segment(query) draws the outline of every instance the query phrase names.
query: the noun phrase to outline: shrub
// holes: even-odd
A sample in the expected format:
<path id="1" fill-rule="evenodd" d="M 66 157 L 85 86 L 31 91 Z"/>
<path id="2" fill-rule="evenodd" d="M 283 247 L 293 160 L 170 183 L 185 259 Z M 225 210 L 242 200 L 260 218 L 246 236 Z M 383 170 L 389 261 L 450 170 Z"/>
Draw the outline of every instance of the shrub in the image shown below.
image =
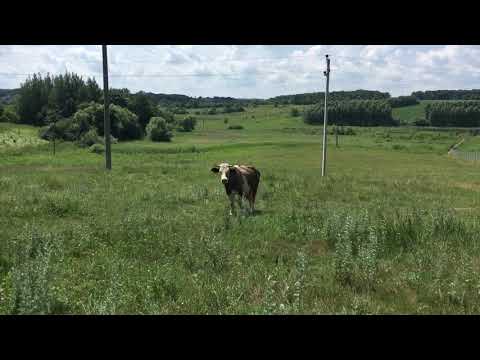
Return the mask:
<path id="1" fill-rule="evenodd" d="M 353 128 L 340 126 L 339 128 L 337 125 L 336 131 L 338 135 L 356 135 L 355 130 L 354 132 Z M 329 134 L 334 135 L 335 135 L 335 128 L 331 127 L 328 131 Z"/>
<path id="2" fill-rule="evenodd" d="M 395 150 L 402 150 L 407 148 L 406 146 L 399 144 L 394 144 L 393 146 L 392 144 L 392 149 Z"/>
<path id="3" fill-rule="evenodd" d="M 141 125 L 138 121 L 138 117 L 133 113 L 127 109 L 120 107 L 116 105 L 110 105 L 111 121 L 112 125 L 111 134 L 120 140 L 129 140 L 138 139 L 142 138 L 143 133 Z"/>
<path id="4" fill-rule="evenodd" d="M 152 141 L 161 142 L 159 141 L 169 142 L 173 136 L 171 125 L 166 122 L 166 120 L 160 117 L 152 117 L 146 128 L 148 138 Z"/>
<path id="5" fill-rule="evenodd" d="M 110 104 L 111 135 L 120 140 L 126 140 L 139 139 L 143 136 L 141 126 L 138 121 L 138 117 L 129 110 L 113 104 Z M 97 134 L 103 137 L 104 131 L 104 109 L 102 105 L 93 102 L 90 106 L 76 112 L 72 119 L 72 127 L 75 135 L 73 140 L 79 140 L 81 136 L 92 128 L 96 128 Z"/>
<path id="6" fill-rule="evenodd" d="M 291 116 L 294 117 L 298 117 L 300 114 L 299 110 L 296 108 L 292 108 L 290 112 Z"/>
<path id="7" fill-rule="evenodd" d="M 226 129 L 235 130 L 240 130 L 245 128 L 241 125 L 231 125 Z"/>
<path id="8" fill-rule="evenodd" d="M 225 107 L 223 112 L 226 113 L 240 112 L 244 112 L 245 110 L 242 106 L 238 105 L 230 105 L 230 104 Z"/>
<path id="9" fill-rule="evenodd" d="M 414 120 L 413 123 L 416 126 L 430 126 L 430 122 L 425 119 L 421 118 L 418 118 Z"/>
<path id="10" fill-rule="evenodd" d="M 175 108 L 174 108 L 172 112 L 175 114 L 188 114 L 188 111 L 187 110 L 183 108 L 177 108 L 179 107 Z"/>
<path id="11" fill-rule="evenodd" d="M 215 115 L 217 112 L 216 108 L 211 108 L 210 111 L 209 109 L 207 114 L 210 115 Z"/>
<path id="12" fill-rule="evenodd" d="M 105 152 L 105 148 L 103 144 L 95 143 L 96 144 L 92 144 L 89 148 L 89 151 L 93 153 L 100 154 L 104 154 Z"/>
<path id="13" fill-rule="evenodd" d="M 19 122 L 19 118 L 15 111 L 6 107 L 4 108 L 0 107 L 0 122 L 17 123 Z"/>
<path id="14" fill-rule="evenodd" d="M 80 145 L 85 147 L 89 147 L 95 144 L 101 144 L 103 143 L 103 139 L 99 137 L 97 132 L 95 128 L 92 128 L 81 136 L 79 140 Z"/>
<path id="15" fill-rule="evenodd" d="M 228 120 L 229 122 L 228 118 L 225 118 L 224 120 L 224 124 L 228 124 Z"/>
<path id="16" fill-rule="evenodd" d="M 166 122 L 170 124 L 174 124 L 176 122 L 175 117 L 173 113 L 167 110 L 158 109 L 157 112 L 156 117 L 160 117 L 166 120 Z"/>
<path id="17" fill-rule="evenodd" d="M 180 121 L 179 122 L 180 130 L 182 131 L 189 132 L 193 131 L 197 123 L 197 121 L 194 117 L 190 116 L 187 116 L 187 117 Z"/>
<path id="18" fill-rule="evenodd" d="M 81 133 L 79 126 L 71 121 L 71 119 L 62 119 L 54 123 L 50 124 L 40 129 L 40 137 L 46 140 L 50 140 L 55 137 L 57 139 L 61 139 L 67 141 L 75 141 L 79 138 Z"/>

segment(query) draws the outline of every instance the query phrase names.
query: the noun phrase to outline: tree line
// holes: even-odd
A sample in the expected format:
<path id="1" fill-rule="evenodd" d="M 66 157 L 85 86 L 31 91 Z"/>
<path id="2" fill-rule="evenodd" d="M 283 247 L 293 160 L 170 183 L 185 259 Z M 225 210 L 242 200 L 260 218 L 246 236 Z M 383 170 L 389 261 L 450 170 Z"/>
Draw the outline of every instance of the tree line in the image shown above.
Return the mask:
<path id="1" fill-rule="evenodd" d="M 429 125 L 439 127 L 480 127 L 480 101 L 439 101 L 427 104 L 425 111 L 426 119 Z"/>
<path id="2" fill-rule="evenodd" d="M 396 108 L 401 107 L 414 105 L 419 104 L 419 102 L 416 97 L 412 96 L 400 96 L 398 97 L 393 97 L 388 100 L 392 108 Z"/>
<path id="3" fill-rule="evenodd" d="M 199 97 L 195 98 L 184 95 L 172 94 L 157 94 L 149 92 L 145 94 L 156 104 L 162 107 L 175 108 L 221 108 L 238 106 L 236 107 L 244 107 L 252 105 L 260 105 L 266 103 L 266 101 L 261 99 L 246 99 L 227 97 Z"/>
<path id="4" fill-rule="evenodd" d="M 356 126 L 395 126 L 399 124 L 392 118 L 392 109 L 388 101 L 384 100 L 349 100 L 345 101 L 329 101 L 327 106 L 328 114 L 328 124 Z M 308 124 L 323 124 L 324 120 L 324 102 L 305 111 L 303 116 L 304 122 Z"/>
<path id="5" fill-rule="evenodd" d="M 413 96 L 420 100 L 480 100 L 480 89 L 474 89 L 470 90 L 440 90 L 424 91 L 420 91 L 412 92 L 411 96 Z"/>
<path id="6" fill-rule="evenodd" d="M 366 90 L 356 90 L 354 91 L 336 91 L 329 93 L 329 99 L 334 101 L 355 100 L 381 100 L 390 98 L 390 94 L 385 92 Z M 268 103 L 281 104 L 310 105 L 324 101 L 325 93 L 323 92 L 312 92 L 314 93 L 309 93 L 290 95 L 284 95 L 275 97 L 268 99 Z"/>

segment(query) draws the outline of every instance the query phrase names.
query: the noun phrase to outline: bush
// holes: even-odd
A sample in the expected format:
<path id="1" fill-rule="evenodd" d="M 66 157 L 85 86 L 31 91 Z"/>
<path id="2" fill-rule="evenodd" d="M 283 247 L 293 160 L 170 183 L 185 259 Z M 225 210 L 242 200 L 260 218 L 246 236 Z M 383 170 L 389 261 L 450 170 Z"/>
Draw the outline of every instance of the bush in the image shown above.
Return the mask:
<path id="1" fill-rule="evenodd" d="M 225 118 L 224 120 L 224 124 L 228 124 L 228 120 L 229 122 L 228 118 Z"/>
<path id="2" fill-rule="evenodd" d="M 298 117 L 300 114 L 299 110 L 296 108 L 292 108 L 290 112 L 291 116 L 294 117 Z"/>
<path id="3" fill-rule="evenodd" d="M 193 131 L 197 123 L 197 121 L 194 117 L 190 116 L 187 117 L 183 119 L 184 120 L 179 121 L 179 126 L 181 131 L 189 132 Z"/>
<path id="4" fill-rule="evenodd" d="M 159 117 L 152 117 L 146 128 L 148 138 L 152 141 L 160 142 L 161 141 L 166 142 L 170 141 L 173 136 L 171 125 L 167 123 L 166 119 Z"/>
<path id="5" fill-rule="evenodd" d="M 97 132 L 95 128 L 92 128 L 81 136 L 79 140 L 79 144 L 84 147 L 89 147 L 95 144 L 101 144 L 103 143 L 103 139 L 99 137 Z"/>
<path id="6" fill-rule="evenodd" d="M 226 129 L 235 130 L 240 130 L 245 128 L 241 125 L 231 125 Z"/>
<path id="7" fill-rule="evenodd" d="M 156 117 L 160 117 L 166 120 L 166 122 L 170 124 L 174 124 L 176 122 L 174 114 L 171 112 L 166 110 L 158 109 L 157 112 Z"/>
<path id="8" fill-rule="evenodd" d="M 356 135 L 355 131 L 352 128 L 340 126 L 339 128 L 337 125 L 336 130 L 338 135 Z M 330 128 L 328 132 L 329 134 L 334 135 L 335 133 L 335 128 L 333 127 L 331 128 Z"/>
<path id="9" fill-rule="evenodd" d="M 127 109 L 120 107 L 116 105 L 110 105 L 111 121 L 112 126 L 111 130 L 111 134 L 120 140 L 129 140 L 138 139 L 142 138 L 143 134 L 142 128 L 140 124 L 136 115 Z"/>
<path id="10" fill-rule="evenodd" d="M 17 123 L 19 122 L 19 118 L 15 111 L 6 107 L 5 108 L 1 108 L 0 106 L 0 122 Z"/>
<path id="11" fill-rule="evenodd" d="M 120 140 L 127 140 L 140 139 L 143 135 L 141 126 L 138 121 L 138 117 L 129 110 L 113 104 L 110 104 L 111 135 Z M 104 109 L 102 105 L 93 102 L 90 106 L 76 112 L 72 119 L 72 128 L 76 132 L 74 140 L 79 140 L 81 136 L 92 128 L 96 128 L 97 134 L 102 137 L 104 133 Z"/>
<path id="12" fill-rule="evenodd" d="M 79 139 L 81 133 L 78 125 L 72 122 L 71 119 L 62 119 L 54 123 L 50 124 L 40 129 L 40 137 L 46 140 L 50 140 L 55 137 L 57 139 L 61 139 L 67 141 L 75 141 Z"/>
<path id="13" fill-rule="evenodd" d="M 430 122 L 425 119 L 421 118 L 420 118 L 413 120 L 413 124 L 416 126 L 430 126 Z"/>
<path id="14" fill-rule="evenodd" d="M 244 112 L 245 110 L 242 106 L 238 105 L 232 105 L 228 104 L 224 109 L 224 113 L 242 112 Z"/>
<path id="15" fill-rule="evenodd" d="M 209 115 L 213 115 L 217 114 L 217 112 L 216 108 L 210 108 L 212 109 L 208 110 L 207 114 Z"/>
<path id="16" fill-rule="evenodd" d="M 103 144 L 95 143 L 96 144 L 92 144 L 89 148 L 89 151 L 93 153 L 100 154 L 104 154 L 105 152 L 105 148 Z"/>
<path id="17" fill-rule="evenodd" d="M 186 109 L 182 108 L 174 108 L 172 112 L 175 114 L 188 114 L 188 111 Z"/>

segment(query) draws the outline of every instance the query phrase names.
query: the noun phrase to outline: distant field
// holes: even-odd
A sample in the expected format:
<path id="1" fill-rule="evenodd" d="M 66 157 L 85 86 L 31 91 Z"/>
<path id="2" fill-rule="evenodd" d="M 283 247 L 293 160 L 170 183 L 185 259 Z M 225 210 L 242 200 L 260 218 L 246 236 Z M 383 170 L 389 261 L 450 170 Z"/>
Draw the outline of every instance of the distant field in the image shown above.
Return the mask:
<path id="1" fill-rule="evenodd" d="M 242 113 L 199 116 L 198 128 L 191 133 L 176 133 L 171 143 L 140 141 L 113 144 L 112 173 L 104 172 L 104 158 L 68 143 L 60 144 L 54 157 L 48 144 L 24 147 L 0 146 L 0 313 L 161 314 L 397 314 L 402 313 L 437 314 L 480 313 L 480 223 L 480 164 L 452 159 L 446 153 L 466 132 L 405 128 L 354 128 L 356 135 L 339 137 L 339 147 L 335 147 L 334 136 L 328 136 L 327 178 L 320 178 L 322 127 L 305 125 L 300 117 L 290 117 L 290 107 L 257 106 Z M 228 200 L 218 178 L 210 172 L 211 165 L 221 162 L 254 164 L 262 173 L 255 216 L 228 216 Z M 19 133 L 21 138 L 36 134 L 36 128 L 0 124 L 0 135 Z M 228 125 L 242 125 L 244 130 L 227 130 Z"/>
<path id="2" fill-rule="evenodd" d="M 392 116 L 396 119 L 398 119 L 403 122 L 409 124 L 413 123 L 417 119 L 425 119 L 425 108 L 427 104 L 432 101 L 426 100 L 424 101 L 420 101 L 420 103 L 416 105 L 401 107 L 392 109 Z"/>

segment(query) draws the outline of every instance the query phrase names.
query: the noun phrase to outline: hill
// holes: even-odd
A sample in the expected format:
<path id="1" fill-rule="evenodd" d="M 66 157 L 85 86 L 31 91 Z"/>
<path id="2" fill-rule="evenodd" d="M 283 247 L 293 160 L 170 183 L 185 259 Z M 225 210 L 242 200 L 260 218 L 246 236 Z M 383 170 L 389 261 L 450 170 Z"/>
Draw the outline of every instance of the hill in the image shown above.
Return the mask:
<path id="1" fill-rule="evenodd" d="M 0 103 L 8 104 L 12 102 L 15 96 L 19 94 L 20 90 L 20 89 L 16 88 L 18 89 L 0 89 Z"/>

